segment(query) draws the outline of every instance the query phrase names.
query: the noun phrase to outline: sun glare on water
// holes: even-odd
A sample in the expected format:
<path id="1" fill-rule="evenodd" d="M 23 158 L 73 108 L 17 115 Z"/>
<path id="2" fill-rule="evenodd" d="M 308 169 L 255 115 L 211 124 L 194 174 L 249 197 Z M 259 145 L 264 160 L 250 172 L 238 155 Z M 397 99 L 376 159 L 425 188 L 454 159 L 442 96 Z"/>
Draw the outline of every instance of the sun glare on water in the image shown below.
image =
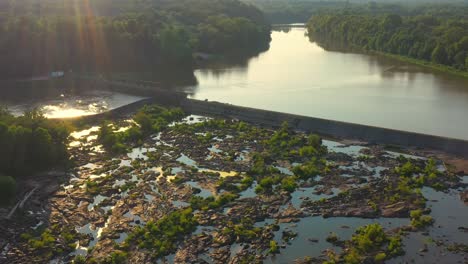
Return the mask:
<path id="1" fill-rule="evenodd" d="M 96 114 L 99 112 L 94 110 L 87 108 L 89 109 L 81 109 L 69 106 L 61 106 L 47 105 L 42 108 L 42 110 L 47 118 L 68 118 Z"/>

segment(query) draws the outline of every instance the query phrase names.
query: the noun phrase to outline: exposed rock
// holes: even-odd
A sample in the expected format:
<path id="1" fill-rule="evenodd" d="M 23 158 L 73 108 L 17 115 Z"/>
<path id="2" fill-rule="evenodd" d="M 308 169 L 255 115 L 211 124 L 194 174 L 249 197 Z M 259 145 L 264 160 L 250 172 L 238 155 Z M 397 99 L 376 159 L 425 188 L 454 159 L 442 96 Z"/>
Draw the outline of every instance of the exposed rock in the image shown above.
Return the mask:
<path id="1" fill-rule="evenodd" d="M 292 204 L 288 204 L 290 205 L 284 210 L 275 215 L 274 217 L 277 218 L 280 223 L 287 223 L 294 222 L 298 222 L 300 217 L 301 218 L 304 217 L 305 214 L 300 210 L 296 209 Z"/>
<path id="2" fill-rule="evenodd" d="M 409 207 L 405 202 L 397 202 L 397 203 L 385 206 L 380 209 L 381 211 L 381 215 L 384 217 L 404 217 L 408 215 L 409 213 L 410 208 Z"/>
<path id="3" fill-rule="evenodd" d="M 198 255 L 206 251 L 209 247 L 209 245 L 212 240 L 211 236 L 203 234 L 199 236 L 192 236 L 189 240 L 185 241 L 184 245 L 176 252 L 174 260 L 175 263 L 200 263 L 198 260 Z"/>
<path id="4" fill-rule="evenodd" d="M 223 264 L 228 262 L 231 252 L 230 252 L 228 247 L 223 247 L 221 248 L 217 248 L 213 250 L 210 254 L 215 264 L 216 263 Z"/>
<path id="5" fill-rule="evenodd" d="M 466 204 L 468 204 L 468 190 L 463 191 L 465 192 L 460 192 L 460 199 Z"/>
<path id="6" fill-rule="evenodd" d="M 424 244 L 423 248 L 419 249 L 419 252 L 423 253 L 421 252 L 427 252 L 428 251 L 428 247 L 427 244 Z"/>

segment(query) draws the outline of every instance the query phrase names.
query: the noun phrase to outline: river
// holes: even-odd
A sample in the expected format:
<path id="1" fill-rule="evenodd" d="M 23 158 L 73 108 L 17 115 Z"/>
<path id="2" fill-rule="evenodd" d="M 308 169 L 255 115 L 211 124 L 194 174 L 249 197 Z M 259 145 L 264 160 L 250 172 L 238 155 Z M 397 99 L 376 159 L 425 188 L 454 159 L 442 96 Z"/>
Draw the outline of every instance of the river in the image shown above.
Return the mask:
<path id="1" fill-rule="evenodd" d="M 272 42 L 269 50 L 250 60 L 243 66 L 218 66 L 195 70 L 195 75 L 198 81 L 196 86 L 185 88 L 191 93 L 190 98 L 205 99 L 252 107 L 362 124 L 464 139 L 468 139 L 468 122 L 464 121 L 468 112 L 468 80 L 448 74 L 436 72 L 425 68 L 382 57 L 360 54 L 326 51 L 318 45 L 309 41 L 304 28 L 293 27 L 287 30 L 272 32 Z"/>
<path id="2" fill-rule="evenodd" d="M 269 50 L 246 61 L 238 60 L 235 64 L 221 63 L 195 70 L 196 84 L 178 88 L 187 92 L 191 98 L 212 100 L 239 105 L 342 121 L 463 139 L 468 139 L 468 122 L 465 122 L 468 111 L 468 80 L 456 76 L 435 71 L 384 57 L 331 51 L 326 51 L 318 45 L 309 41 L 305 28 L 296 26 L 272 31 L 272 39 Z M 98 113 L 136 101 L 143 97 L 107 91 L 95 91 L 87 87 L 62 87 L 58 89 L 45 91 L 41 89 L 19 90 L 14 87 L 1 87 L 0 104 L 5 104 L 16 114 L 33 107 L 42 108 L 48 117 L 65 117 Z M 155 73 L 139 74 L 135 78 L 147 80 L 157 78 Z M 191 80 L 186 83 L 195 83 Z"/>

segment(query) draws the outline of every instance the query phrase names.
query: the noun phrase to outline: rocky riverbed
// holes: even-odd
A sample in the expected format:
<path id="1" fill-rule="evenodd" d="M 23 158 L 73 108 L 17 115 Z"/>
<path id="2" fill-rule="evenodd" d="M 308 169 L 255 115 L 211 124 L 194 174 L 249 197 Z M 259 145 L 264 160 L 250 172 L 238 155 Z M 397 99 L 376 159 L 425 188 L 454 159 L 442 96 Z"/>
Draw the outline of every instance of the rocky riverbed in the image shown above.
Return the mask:
<path id="1" fill-rule="evenodd" d="M 275 129 L 258 127 L 233 120 L 218 120 L 197 116 L 189 116 L 138 142 L 129 144 L 127 154 L 116 154 L 103 147 L 98 140 L 99 125 L 72 132 L 69 148 L 74 164 L 73 169 L 34 193 L 28 203 L 9 220 L 2 220 L 0 263 L 228 263 L 321 263 L 325 261 L 345 261 L 354 250 L 359 253 L 358 260 L 374 262 L 467 263 L 468 176 L 437 158 L 367 143 L 327 140 L 290 130 L 285 126 Z M 386 238 L 381 247 L 363 251 L 355 240 L 357 228 L 376 223 L 384 229 Z M 126 131 L 135 123 L 131 118 L 113 121 L 116 131 Z M 401 251 L 393 251 L 387 248 L 393 239 L 401 241 Z M 179 228 L 173 232 L 166 226 L 170 224 Z"/>

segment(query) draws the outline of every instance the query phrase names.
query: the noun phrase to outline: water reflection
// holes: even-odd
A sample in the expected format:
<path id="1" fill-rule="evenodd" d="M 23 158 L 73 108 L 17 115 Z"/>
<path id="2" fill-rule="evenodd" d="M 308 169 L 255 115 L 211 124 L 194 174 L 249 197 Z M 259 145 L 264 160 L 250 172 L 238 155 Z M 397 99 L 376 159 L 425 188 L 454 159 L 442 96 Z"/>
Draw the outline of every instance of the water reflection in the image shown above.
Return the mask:
<path id="1" fill-rule="evenodd" d="M 136 96 L 110 91 L 83 91 L 77 94 L 69 91 L 63 90 L 64 94 L 56 95 L 50 94 L 45 98 L 28 99 L 24 98 L 21 102 L 7 101 L 0 102 L 7 106 L 10 111 L 15 115 L 21 115 L 22 113 L 36 108 L 42 111 L 46 117 L 53 118 L 64 118 L 95 114 L 110 110 L 139 100 L 145 98 L 140 96 Z"/>
<path id="2" fill-rule="evenodd" d="M 315 43 L 311 43 L 305 33 L 305 29 L 296 27 L 288 30 L 273 31 L 271 44 L 269 50 L 247 61 L 245 65 L 211 65 L 195 71 L 198 85 L 182 88 L 192 93 L 191 98 L 212 100 L 247 106 L 344 121 L 459 138 L 468 139 L 468 123 L 460 122 L 468 110 L 468 80 L 387 58 L 339 51 L 328 51 Z"/>
<path id="3" fill-rule="evenodd" d="M 26 111 L 34 109 L 41 109 L 47 117 L 58 118 L 81 116 L 99 113 L 134 102 L 148 96 L 152 96 L 155 92 L 150 88 L 144 91 L 121 87 L 113 87 L 112 90 L 106 90 L 106 87 L 89 81 L 73 78 L 69 75 L 61 79 L 38 81 L 0 81 L 0 105 L 7 106 L 10 111 L 15 115 L 19 115 Z M 146 81 L 153 87 L 165 89 L 170 89 L 175 86 L 186 85 L 196 85 L 196 80 L 192 71 L 188 70 L 174 69 L 143 69 L 138 72 L 116 72 L 103 74 L 99 74 L 108 79 Z"/>

